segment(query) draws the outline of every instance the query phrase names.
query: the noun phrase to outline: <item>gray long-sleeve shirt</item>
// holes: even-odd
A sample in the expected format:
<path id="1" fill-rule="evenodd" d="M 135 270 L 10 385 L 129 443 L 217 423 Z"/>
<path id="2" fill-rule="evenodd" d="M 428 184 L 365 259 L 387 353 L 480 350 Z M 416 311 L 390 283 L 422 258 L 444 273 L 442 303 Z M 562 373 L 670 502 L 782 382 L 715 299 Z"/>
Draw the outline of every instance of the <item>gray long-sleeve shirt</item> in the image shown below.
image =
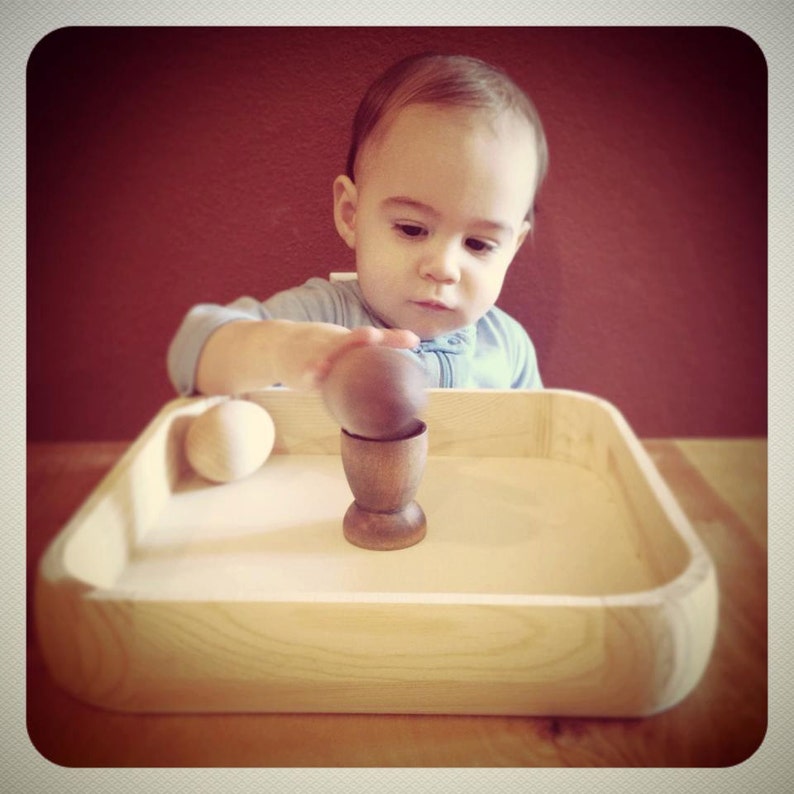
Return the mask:
<path id="1" fill-rule="evenodd" d="M 301 286 L 280 292 L 263 302 L 250 297 L 242 297 L 227 305 L 198 304 L 187 313 L 170 345 L 167 358 L 169 377 L 179 394 L 189 395 L 195 392 L 195 374 L 198 360 L 205 342 L 216 329 L 227 322 L 244 319 L 284 319 L 298 321 L 329 322 L 349 328 L 364 326 L 387 327 L 368 307 L 355 280 L 330 282 L 320 278 L 312 278 Z M 542 389 L 534 347 L 522 326 L 498 307 L 493 307 L 475 324 L 422 343 L 411 351 L 425 369 L 429 387 Z"/>

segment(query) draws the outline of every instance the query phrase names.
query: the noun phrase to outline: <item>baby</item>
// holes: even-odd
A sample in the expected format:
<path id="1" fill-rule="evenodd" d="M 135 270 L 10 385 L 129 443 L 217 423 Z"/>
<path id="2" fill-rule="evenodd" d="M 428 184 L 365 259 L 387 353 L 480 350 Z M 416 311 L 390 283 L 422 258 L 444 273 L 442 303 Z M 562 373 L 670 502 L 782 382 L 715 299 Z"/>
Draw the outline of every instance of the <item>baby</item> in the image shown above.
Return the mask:
<path id="1" fill-rule="evenodd" d="M 542 388 L 533 345 L 523 328 L 496 305 L 508 267 L 532 227 L 534 199 L 547 169 L 548 154 L 542 125 L 532 102 L 501 70 L 466 56 L 417 55 L 394 64 L 367 91 L 355 115 L 346 173 L 336 178 L 333 187 L 335 228 L 354 253 L 357 278 L 335 282 L 313 277 L 303 285 L 277 294 L 263 302 L 245 296 L 227 306 L 200 304 L 188 311 L 167 352 L 169 375 L 179 393 L 238 394 L 279 384 L 296 389 L 318 387 L 339 356 L 354 346 L 379 345 L 403 349 L 422 364 L 430 387 L 487 388 Z"/>

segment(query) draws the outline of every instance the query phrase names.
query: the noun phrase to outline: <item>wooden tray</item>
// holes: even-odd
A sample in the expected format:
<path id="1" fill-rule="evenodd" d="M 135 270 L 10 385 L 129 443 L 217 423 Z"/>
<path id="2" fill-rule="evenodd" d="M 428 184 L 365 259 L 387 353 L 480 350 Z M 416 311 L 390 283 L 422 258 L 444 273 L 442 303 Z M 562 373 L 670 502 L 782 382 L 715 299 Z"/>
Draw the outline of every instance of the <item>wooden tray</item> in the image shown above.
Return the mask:
<path id="1" fill-rule="evenodd" d="M 626 716 L 648 715 L 676 704 L 698 683 L 712 650 L 717 620 L 717 585 L 711 560 L 639 442 L 616 409 L 600 399 L 574 392 L 431 391 L 426 415 L 431 452 L 417 498 L 428 518 L 428 535 L 419 545 L 398 551 L 368 551 L 349 544 L 342 535 L 341 519 L 352 498 L 339 458 L 339 433 L 317 396 L 274 389 L 247 396 L 269 410 L 278 430 L 273 454 L 253 476 L 233 483 L 212 485 L 193 474 L 184 460 L 183 439 L 192 418 L 218 399 L 181 399 L 167 404 L 56 538 L 40 561 L 34 609 L 42 648 L 52 676 L 75 697 L 103 707 L 131 711 L 291 711 Z"/>

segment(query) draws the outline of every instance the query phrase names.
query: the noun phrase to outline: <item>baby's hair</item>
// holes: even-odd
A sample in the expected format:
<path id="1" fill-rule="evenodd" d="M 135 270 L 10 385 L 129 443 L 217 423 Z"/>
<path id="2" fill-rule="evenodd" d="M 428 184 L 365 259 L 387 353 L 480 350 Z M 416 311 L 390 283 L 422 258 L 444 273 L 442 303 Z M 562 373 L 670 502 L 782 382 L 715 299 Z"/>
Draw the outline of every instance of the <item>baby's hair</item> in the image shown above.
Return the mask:
<path id="1" fill-rule="evenodd" d="M 538 169 L 533 192 L 535 197 L 547 171 L 549 156 L 544 130 L 535 105 L 522 89 L 502 70 L 483 61 L 469 56 L 423 53 L 407 57 L 387 69 L 367 90 L 359 105 L 354 118 L 346 169 L 347 176 L 355 182 L 356 161 L 363 146 L 384 117 L 409 105 L 422 103 L 443 106 L 469 107 L 489 111 L 495 115 L 506 110 L 512 110 L 523 116 L 530 124 L 535 134 L 538 162 Z M 535 207 L 531 207 L 527 217 L 531 221 Z"/>

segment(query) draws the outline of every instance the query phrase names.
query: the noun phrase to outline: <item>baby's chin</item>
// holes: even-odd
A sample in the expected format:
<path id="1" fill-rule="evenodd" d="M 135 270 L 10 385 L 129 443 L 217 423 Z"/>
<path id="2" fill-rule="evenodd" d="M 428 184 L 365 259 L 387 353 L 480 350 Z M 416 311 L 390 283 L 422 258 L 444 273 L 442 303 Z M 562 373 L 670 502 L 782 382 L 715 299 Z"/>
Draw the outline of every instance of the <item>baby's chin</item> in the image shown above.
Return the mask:
<path id="1" fill-rule="evenodd" d="M 375 312 L 388 327 L 412 331 L 424 342 L 451 334 L 471 324 L 459 311 L 426 308 L 411 304 L 403 310 L 397 309 L 392 312 Z"/>

